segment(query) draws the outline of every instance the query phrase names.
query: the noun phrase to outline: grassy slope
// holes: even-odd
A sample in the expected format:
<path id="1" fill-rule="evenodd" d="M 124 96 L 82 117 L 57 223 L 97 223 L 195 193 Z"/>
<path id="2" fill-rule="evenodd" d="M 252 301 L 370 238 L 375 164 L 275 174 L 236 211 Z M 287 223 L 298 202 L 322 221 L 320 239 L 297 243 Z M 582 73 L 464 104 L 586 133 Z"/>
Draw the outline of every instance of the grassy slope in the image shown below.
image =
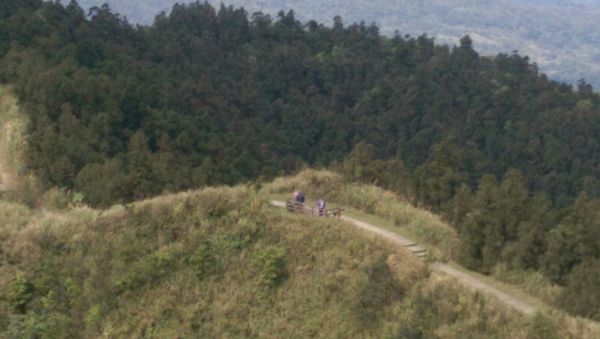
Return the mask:
<path id="1" fill-rule="evenodd" d="M 490 285 L 504 292 L 526 301 L 544 311 L 569 321 L 573 327 L 589 326 L 597 331 L 599 326 L 586 320 L 573 319 L 547 305 L 552 305 L 561 288 L 551 283 L 538 272 L 513 271 L 504 266 L 496 267 L 491 278 L 468 270 L 453 262 L 456 258 L 459 241 L 456 231 L 437 216 L 427 211 L 414 207 L 408 202 L 390 192 L 371 185 L 350 184 L 344 181 L 342 177 L 334 173 L 324 171 L 306 170 L 293 177 L 280 178 L 265 187 L 264 191 L 273 199 L 284 200 L 295 189 L 306 191 L 309 197 L 325 196 L 332 206 L 342 205 L 347 209 L 345 214 L 379 226 L 424 245 L 430 253 L 432 260 L 448 261 L 455 268 L 469 273 Z"/>
<path id="2" fill-rule="evenodd" d="M 416 334 L 434 335 L 448 338 L 467 333 L 480 333 L 484 336 L 525 336 L 531 326 L 528 321 L 441 276 L 430 274 L 422 263 L 403 251 L 369 239 L 334 220 L 321 220 L 290 215 L 269 206 L 263 196 L 248 188 L 238 187 L 205 190 L 164 197 L 102 212 L 81 208 L 43 215 L 12 203 L 0 202 L 0 292 L 0 336 L 27 336 L 37 331 L 52 337 L 57 335 L 119 337 L 140 336 L 171 337 L 178 336 L 243 337 L 379 337 Z M 10 307 L 15 304 L 15 281 L 19 271 L 25 274 L 29 294 L 23 297 L 27 302 L 21 313 Z M 264 258 L 278 251 L 285 254 L 271 265 Z"/>
<path id="3" fill-rule="evenodd" d="M 439 217 L 428 211 L 411 206 L 408 202 L 400 199 L 394 194 L 371 185 L 346 184 L 342 177 L 332 172 L 307 170 L 294 177 L 280 178 L 264 188 L 265 193 L 274 198 L 285 199 L 296 188 L 304 190 L 308 195 L 308 204 L 312 205 L 311 198 L 320 197 L 326 197 L 326 200 L 339 204 L 346 208 L 346 214 L 371 223 L 382 226 L 389 230 L 414 240 L 426 246 L 432 253 L 436 259 L 450 260 L 458 245 L 458 237 L 455 230 L 442 221 Z"/>
<path id="4" fill-rule="evenodd" d="M 592 337 L 584 327 L 567 326 L 567 318 L 539 316 L 533 319 L 526 319 L 441 275 L 430 273 L 422 262 L 384 242 L 376 241 L 338 221 L 291 215 L 268 205 L 267 195 L 248 187 L 214 188 L 168 196 L 102 211 L 81 207 L 45 213 L 0 200 L 0 337 L 107 337 L 401 337 L 421 335 L 444 338 L 467 337 L 530 337 L 541 330 L 555 332 L 567 337 Z"/>

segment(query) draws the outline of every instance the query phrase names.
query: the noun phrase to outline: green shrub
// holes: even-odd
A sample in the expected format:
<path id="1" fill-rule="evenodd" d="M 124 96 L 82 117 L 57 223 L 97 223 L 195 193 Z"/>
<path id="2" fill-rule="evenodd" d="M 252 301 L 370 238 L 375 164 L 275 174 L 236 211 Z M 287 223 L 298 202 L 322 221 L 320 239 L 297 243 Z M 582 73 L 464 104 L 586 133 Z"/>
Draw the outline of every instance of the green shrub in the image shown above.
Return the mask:
<path id="1" fill-rule="evenodd" d="M 539 298 L 549 304 L 554 303 L 562 288 L 558 285 L 554 284 L 539 271 L 518 269 L 510 267 L 508 264 L 502 263 L 497 265 L 492 269 L 491 274 L 494 279 L 513 285 L 519 286 L 529 293 Z"/>
<path id="2" fill-rule="evenodd" d="M 382 311 L 395 300 L 399 300 L 402 296 L 402 292 L 401 288 L 396 281 L 384 256 L 380 256 L 373 262 L 363 269 L 365 279 L 361 283 L 362 287 L 358 289 L 359 293 L 355 298 L 355 303 L 353 310 L 355 317 L 366 326 L 374 326 Z"/>
<path id="3" fill-rule="evenodd" d="M 100 322 L 102 318 L 102 307 L 97 304 L 93 306 L 86 312 L 85 319 L 84 318 L 86 329 L 91 332 L 95 332 L 98 328 L 100 324 Z"/>
<path id="4" fill-rule="evenodd" d="M 537 312 L 532 320 L 531 326 L 527 334 L 527 339 L 557 339 L 559 338 L 557 326 L 554 321 L 549 318 L 541 313 Z"/>
<path id="5" fill-rule="evenodd" d="M 28 313 L 21 315 L 10 317 L 9 324 L 3 337 L 9 338 L 13 338 L 34 339 L 40 338 L 40 334 L 42 333 L 44 324 L 40 320 L 38 316 L 32 312 L 28 312 Z"/>
<path id="6" fill-rule="evenodd" d="M 284 259 L 285 255 L 285 249 L 278 246 L 267 246 L 255 255 L 254 262 L 259 271 L 259 277 L 261 284 L 271 287 L 278 285 L 285 276 L 285 263 Z"/>
<path id="7" fill-rule="evenodd" d="M 20 313 L 24 313 L 26 309 L 26 305 L 33 299 L 33 286 L 28 280 L 25 275 L 22 271 L 17 271 L 13 280 L 8 287 L 5 297 L 12 309 Z"/>
<path id="8" fill-rule="evenodd" d="M 190 259 L 190 262 L 198 279 L 202 280 L 215 273 L 216 271 L 216 261 L 212 253 L 211 243 L 207 241 L 200 245 L 194 254 Z"/>
<path id="9" fill-rule="evenodd" d="M 557 304 L 571 313 L 577 315 L 600 321 L 600 259 L 585 260 L 583 263 L 575 267 L 568 277 L 568 282 L 566 286 L 561 292 L 558 298 Z"/>
<path id="10" fill-rule="evenodd" d="M 44 193 L 43 197 L 44 205 L 45 207 L 56 210 L 61 210 L 65 209 L 69 207 L 70 199 L 67 190 L 61 189 L 53 188 Z"/>
<path id="11" fill-rule="evenodd" d="M 82 206 L 84 200 L 84 196 L 82 193 L 74 191 L 64 188 L 52 188 L 44 193 L 42 199 L 44 206 L 50 209 L 58 210 L 62 210 L 66 209 L 70 207 L 78 207 Z"/>
<path id="12" fill-rule="evenodd" d="M 118 292 L 132 291 L 145 285 L 155 283 L 160 279 L 164 277 L 174 270 L 174 267 L 176 256 L 171 250 L 167 249 L 168 250 L 160 250 L 144 257 L 131 265 L 127 271 L 116 281 L 115 286 Z"/>

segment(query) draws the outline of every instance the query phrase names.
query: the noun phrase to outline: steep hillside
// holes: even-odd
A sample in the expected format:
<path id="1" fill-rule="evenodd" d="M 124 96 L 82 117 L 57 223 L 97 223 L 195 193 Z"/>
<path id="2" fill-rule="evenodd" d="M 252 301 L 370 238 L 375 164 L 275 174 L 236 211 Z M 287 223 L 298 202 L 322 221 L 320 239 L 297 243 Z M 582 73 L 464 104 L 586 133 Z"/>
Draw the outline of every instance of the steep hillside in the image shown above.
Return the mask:
<path id="1" fill-rule="evenodd" d="M 561 316 L 540 314 L 531 319 L 525 319 L 442 276 L 428 272 L 423 263 L 404 252 L 353 231 L 340 222 L 289 215 L 268 205 L 263 196 L 249 187 L 211 189 L 168 196 L 102 211 L 79 208 L 43 214 L 0 200 L 0 336 L 25 338 L 42 337 L 290 337 L 428 337 L 451 338 L 476 333 L 481 337 L 549 338 L 545 335 L 589 337 L 591 332 Z"/>
<path id="2" fill-rule="evenodd" d="M 596 1 L 526 1 L 506 0 L 484 1 L 455 0 L 449 1 L 430 0 L 422 1 L 359 0 L 347 1 L 317 1 L 311 0 L 293 1 L 269 0 L 265 1 L 245 0 L 229 0 L 223 2 L 228 5 L 243 6 L 251 13 L 259 11 L 275 15 L 281 10 L 294 10 L 303 21 L 316 20 L 330 25 L 334 16 L 339 15 L 348 23 L 364 21 L 377 24 L 385 34 L 392 35 L 396 29 L 401 34 L 421 35 L 425 33 L 442 43 L 456 44 L 461 37 L 468 34 L 474 39 L 476 48 L 481 54 L 492 55 L 517 50 L 538 64 L 543 72 L 555 79 L 574 83 L 583 77 L 596 88 L 600 87 L 599 45 L 600 37 L 593 28 L 600 18 L 600 3 Z M 149 24 L 160 11 L 170 11 L 172 5 L 179 1 L 163 1 L 83 0 L 79 2 L 86 7 L 99 6 L 106 2 L 134 22 Z M 218 6 L 220 1 L 210 1 L 213 5 Z"/>

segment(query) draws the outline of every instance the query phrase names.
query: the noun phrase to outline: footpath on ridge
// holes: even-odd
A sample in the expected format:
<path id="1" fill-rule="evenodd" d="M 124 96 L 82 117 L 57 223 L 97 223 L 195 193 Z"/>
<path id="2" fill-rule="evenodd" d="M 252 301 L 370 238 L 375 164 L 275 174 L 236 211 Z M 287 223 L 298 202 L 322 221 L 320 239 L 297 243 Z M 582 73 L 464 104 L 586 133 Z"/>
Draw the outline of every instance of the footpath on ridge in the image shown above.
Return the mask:
<path id="1" fill-rule="evenodd" d="M 483 292 L 494 297 L 509 306 L 526 315 L 532 315 L 536 312 L 536 308 L 527 302 L 501 291 L 494 287 L 482 281 L 474 275 L 462 271 L 442 262 L 434 262 L 429 266 L 434 270 L 443 273 L 455 278 L 461 283 L 472 288 Z M 417 246 L 415 242 L 378 226 L 346 216 L 342 216 L 341 219 L 361 229 L 375 234 L 406 248 L 418 257 L 422 257 L 425 250 L 424 248 Z M 271 204 L 278 207 L 285 207 L 286 203 L 282 201 L 272 200 Z"/>

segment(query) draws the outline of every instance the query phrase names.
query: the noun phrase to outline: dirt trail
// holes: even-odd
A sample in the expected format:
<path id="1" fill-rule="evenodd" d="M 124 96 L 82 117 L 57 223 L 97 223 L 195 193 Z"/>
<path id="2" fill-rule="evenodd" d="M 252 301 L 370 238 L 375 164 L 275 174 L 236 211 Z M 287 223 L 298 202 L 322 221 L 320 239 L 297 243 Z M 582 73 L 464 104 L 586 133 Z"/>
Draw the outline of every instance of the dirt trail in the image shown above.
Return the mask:
<path id="1" fill-rule="evenodd" d="M 435 262 L 430 265 L 432 269 L 442 272 L 454 277 L 462 283 L 466 285 L 494 296 L 499 300 L 527 315 L 533 315 L 536 311 L 535 307 L 526 302 L 501 291 L 483 282 L 474 276 L 443 263 Z"/>
<path id="2" fill-rule="evenodd" d="M 526 315 L 531 315 L 535 313 L 536 308 L 527 302 L 503 292 L 492 286 L 482 281 L 475 276 L 457 269 L 447 264 L 439 262 L 433 262 L 430 267 L 436 271 L 444 273 L 455 278 L 460 282 L 465 285 L 493 296 L 502 302 Z M 377 226 L 349 217 L 343 216 L 342 219 L 364 230 L 374 233 L 387 239 L 403 247 L 417 247 L 413 241 Z M 285 202 L 273 200 L 272 205 L 279 207 L 285 207 Z"/>

